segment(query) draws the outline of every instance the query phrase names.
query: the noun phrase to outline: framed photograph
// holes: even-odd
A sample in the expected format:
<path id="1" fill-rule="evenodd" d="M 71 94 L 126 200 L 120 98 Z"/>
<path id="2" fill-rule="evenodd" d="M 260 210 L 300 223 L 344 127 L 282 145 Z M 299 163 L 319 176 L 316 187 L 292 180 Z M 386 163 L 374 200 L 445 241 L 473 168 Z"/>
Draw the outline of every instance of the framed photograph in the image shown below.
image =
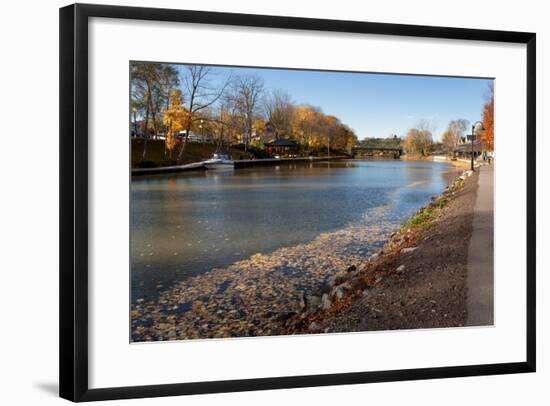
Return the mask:
<path id="1" fill-rule="evenodd" d="M 60 9 L 60 396 L 73 401 L 86 401 L 531 372 L 535 372 L 535 33 L 530 33 L 208 12 L 76 4 Z"/>

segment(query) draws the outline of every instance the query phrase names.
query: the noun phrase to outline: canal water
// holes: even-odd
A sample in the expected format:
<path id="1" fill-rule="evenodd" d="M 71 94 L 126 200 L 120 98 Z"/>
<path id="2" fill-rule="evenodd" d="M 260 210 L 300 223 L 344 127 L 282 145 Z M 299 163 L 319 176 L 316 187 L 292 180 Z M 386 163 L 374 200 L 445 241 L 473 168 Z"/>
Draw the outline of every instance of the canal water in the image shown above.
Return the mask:
<path id="1" fill-rule="evenodd" d="M 372 238 L 354 241 L 348 238 L 345 243 L 354 255 L 367 257 L 372 250 L 382 245 L 388 236 L 388 230 L 395 229 L 419 208 L 429 203 L 431 197 L 441 193 L 449 182 L 458 175 L 458 170 L 445 163 L 430 162 L 384 161 L 348 161 L 318 162 L 318 163 L 249 168 L 226 172 L 211 171 L 140 177 L 133 177 L 131 187 L 131 264 L 132 302 L 139 300 L 154 300 L 159 292 L 193 276 L 228 266 L 257 254 L 267 254 L 284 247 L 289 247 L 310 242 L 324 233 L 337 236 L 339 231 L 359 224 Z"/>

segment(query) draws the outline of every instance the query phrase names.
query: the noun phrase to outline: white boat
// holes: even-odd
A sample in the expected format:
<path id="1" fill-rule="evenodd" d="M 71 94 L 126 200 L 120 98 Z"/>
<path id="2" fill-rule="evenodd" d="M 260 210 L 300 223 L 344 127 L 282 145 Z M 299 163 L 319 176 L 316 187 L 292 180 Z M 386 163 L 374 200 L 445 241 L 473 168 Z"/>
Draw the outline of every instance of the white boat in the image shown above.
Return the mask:
<path id="1" fill-rule="evenodd" d="M 209 160 L 204 161 L 204 165 L 205 165 L 207 169 L 212 170 L 212 169 L 216 170 L 220 170 L 234 169 L 234 161 L 229 158 L 227 154 L 214 153 Z"/>

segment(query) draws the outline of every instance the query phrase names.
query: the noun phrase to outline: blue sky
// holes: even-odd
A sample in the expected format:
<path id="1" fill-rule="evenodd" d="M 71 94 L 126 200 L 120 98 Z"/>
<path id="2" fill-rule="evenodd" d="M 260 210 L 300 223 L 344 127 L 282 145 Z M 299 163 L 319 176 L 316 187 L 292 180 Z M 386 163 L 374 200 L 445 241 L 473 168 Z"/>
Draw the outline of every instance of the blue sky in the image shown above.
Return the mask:
<path id="1" fill-rule="evenodd" d="M 324 113 L 334 115 L 355 130 L 359 140 L 368 137 L 386 137 L 392 134 L 403 136 L 421 120 L 429 120 L 432 124 L 434 139 L 438 141 L 450 120 L 462 118 L 473 122 L 481 118 L 482 107 L 485 102 L 490 79 L 360 73 L 288 70 L 283 69 L 234 68 L 219 68 L 215 77 L 220 80 L 230 74 L 255 74 L 263 79 L 266 90 L 281 89 L 289 93 L 297 104 L 309 104 L 320 108 Z M 181 73 L 185 72 L 184 65 L 179 65 Z"/>

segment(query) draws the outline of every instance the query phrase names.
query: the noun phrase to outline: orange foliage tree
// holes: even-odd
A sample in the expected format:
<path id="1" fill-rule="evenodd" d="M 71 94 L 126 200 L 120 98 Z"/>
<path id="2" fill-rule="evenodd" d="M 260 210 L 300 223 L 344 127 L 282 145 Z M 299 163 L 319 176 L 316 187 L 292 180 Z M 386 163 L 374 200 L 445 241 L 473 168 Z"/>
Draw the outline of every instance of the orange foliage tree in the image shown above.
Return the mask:
<path id="1" fill-rule="evenodd" d="M 481 138 L 485 148 L 490 151 L 494 151 L 494 89 L 492 84 L 490 90 L 489 101 L 483 105 L 483 124 L 484 130 L 482 133 Z"/>
<path id="2" fill-rule="evenodd" d="M 169 152 L 170 156 L 176 145 L 176 137 L 180 131 L 183 131 L 186 127 L 189 117 L 189 113 L 183 106 L 183 96 L 181 90 L 175 90 L 171 92 L 169 102 L 169 108 L 164 113 L 164 123 L 167 129 L 165 141 L 165 147 Z"/>

